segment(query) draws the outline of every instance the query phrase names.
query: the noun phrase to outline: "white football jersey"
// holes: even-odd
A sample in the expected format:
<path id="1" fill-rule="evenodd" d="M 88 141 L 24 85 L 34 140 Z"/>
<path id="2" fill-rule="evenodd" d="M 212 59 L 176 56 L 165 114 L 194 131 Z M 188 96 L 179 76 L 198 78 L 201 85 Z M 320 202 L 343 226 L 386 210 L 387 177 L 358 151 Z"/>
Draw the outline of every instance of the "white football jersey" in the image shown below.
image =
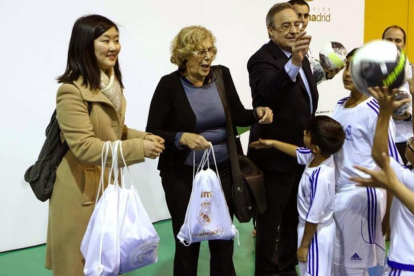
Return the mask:
<path id="1" fill-rule="evenodd" d="M 346 135 L 344 144 L 341 150 L 334 155 L 336 171 L 336 181 L 337 189 L 354 184 L 350 179 L 352 177 L 367 177 L 369 176 L 353 167 L 355 164 L 370 169 L 378 168 L 371 155 L 379 109 L 378 101 L 371 97 L 354 107 L 345 109 L 345 105 L 349 97 L 339 100 L 332 117 L 343 126 Z M 389 146 L 389 154 L 395 158 L 399 163 L 401 159 L 395 145 L 395 125 L 392 119 L 390 119 L 389 135 L 390 139 Z"/>
<path id="2" fill-rule="evenodd" d="M 387 263 L 390 267 L 408 271 L 414 271 L 414 248 L 413 244 L 414 238 L 414 216 L 395 196 L 391 206 L 390 216 L 391 234 L 390 249 L 388 255 L 388 259 Z M 392 168 L 401 182 L 412 191 L 414 192 L 414 173 L 397 162 L 392 158 L 390 158 L 390 164 Z"/>
<path id="3" fill-rule="evenodd" d="M 333 156 L 331 156 L 318 166 L 314 167 L 309 167 L 309 165 L 314 158 L 314 154 L 309 149 L 301 147 L 296 150 L 298 164 L 306 165 L 299 184 L 297 200 L 299 216 L 299 220 L 302 222 L 307 222 L 318 224 L 325 224 L 333 220 L 333 215 L 335 195 L 335 170 Z"/>

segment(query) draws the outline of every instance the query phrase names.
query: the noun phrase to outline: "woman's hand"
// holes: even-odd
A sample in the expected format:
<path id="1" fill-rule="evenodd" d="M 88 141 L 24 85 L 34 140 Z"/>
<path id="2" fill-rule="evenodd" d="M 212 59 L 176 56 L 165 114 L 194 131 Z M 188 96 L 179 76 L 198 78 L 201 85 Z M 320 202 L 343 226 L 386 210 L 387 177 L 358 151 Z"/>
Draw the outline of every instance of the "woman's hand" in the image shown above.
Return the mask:
<path id="1" fill-rule="evenodd" d="M 202 136 L 197 134 L 191 133 L 183 133 L 180 140 L 180 144 L 188 147 L 192 150 L 206 150 L 204 149 L 210 148 L 210 143 Z"/>
<path id="2" fill-rule="evenodd" d="M 143 141 L 144 149 L 144 156 L 148 158 L 154 159 L 158 157 L 160 157 L 159 156 L 165 148 L 164 145 L 157 142 L 151 141 L 147 139 L 148 135 Z"/>
<path id="3" fill-rule="evenodd" d="M 273 122 L 273 113 L 271 109 L 267 107 L 257 107 L 255 111 L 256 111 L 257 116 L 260 120 L 259 119 L 259 124 L 269 124 Z"/>
<path id="4" fill-rule="evenodd" d="M 150 134 L 149 134 L 145 136 L 144 140 L 146 140 L 158 143 L 162 145 L 166 144 L 165 143 L 165 140 L 161 137 L 156 135 Z"/>

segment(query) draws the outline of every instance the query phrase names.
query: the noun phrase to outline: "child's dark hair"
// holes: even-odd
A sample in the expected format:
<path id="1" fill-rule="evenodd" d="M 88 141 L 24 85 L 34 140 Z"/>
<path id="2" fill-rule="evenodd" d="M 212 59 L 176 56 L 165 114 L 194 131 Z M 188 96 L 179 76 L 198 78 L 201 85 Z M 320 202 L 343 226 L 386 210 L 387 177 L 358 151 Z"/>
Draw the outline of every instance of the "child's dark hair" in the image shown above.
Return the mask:
<path id="1" fill-rule="evenodd" d="M 353 57 L 355 53 L 359 48 L 355 48 L 353 49 L 347 54 L 346 59 L 350 59 L 348 58 Z"/>
<path id="2" fill-rule="evenodd" d="M 329 156 L 337 152 L 341 149 L 344 142 L 345 137 L 345 133 L 340 123 L 330 117 L 321 115 L 322 116 L 316 116 L 309 121 L 306 131 L 310 133 L 311 143 L 319 147 L 323 155 Z"/>

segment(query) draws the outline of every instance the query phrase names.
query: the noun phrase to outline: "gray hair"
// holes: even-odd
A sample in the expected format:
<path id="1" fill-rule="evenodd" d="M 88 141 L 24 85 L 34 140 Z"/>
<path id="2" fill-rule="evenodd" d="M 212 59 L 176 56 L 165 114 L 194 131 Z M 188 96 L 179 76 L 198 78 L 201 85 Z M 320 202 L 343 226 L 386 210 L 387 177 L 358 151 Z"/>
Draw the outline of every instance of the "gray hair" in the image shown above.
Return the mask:
<path id="1" fill-rule="evenodd" d="M 276 27 L 272 24 L 274 24 L 274 16 L 278 13 L 286 9 L 291 9 L 296 13 L 297 13 L 293 6 L 290 4 L 286 2 L 282 3 L 278 3 L 272 6 L 268 12 L 266 18 L 266 26 Z"/>

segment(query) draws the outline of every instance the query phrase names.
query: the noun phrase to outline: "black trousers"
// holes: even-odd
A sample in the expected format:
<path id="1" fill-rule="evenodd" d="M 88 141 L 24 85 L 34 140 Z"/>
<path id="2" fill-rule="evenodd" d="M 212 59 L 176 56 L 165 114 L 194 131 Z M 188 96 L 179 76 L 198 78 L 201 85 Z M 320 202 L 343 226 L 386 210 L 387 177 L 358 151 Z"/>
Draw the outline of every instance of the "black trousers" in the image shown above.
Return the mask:
<path id="1" fill-rule="evenodd" d="M 297 195 L 298 187 L 304 167 L 300 166 L 295 173 L 283 173 L 264 170 L 266 195 L 268 205 L 266 211 L 262 214 L 257 214 L 256 229 L 256 261 L 255 276 L 293 275 L 297 275 L 295 268 L 297 264 L 296 252 L 297 250 L 297 229 L 298 223 L 297 200 Z"/>
<path id="2" fill-rule="evenodd" d="M 182 169 L 178 172 L 174 173 L 170 172 L 161 172 L 162 183 L 165 193 L 167 205 L 172 218 L 172 224 L 175 241 L 174 276 L 193 276 L 197 275 L 197 267 L 200 247 L 200 243 L 193 243 L 189 246 L 185 246 L 178 241 L 177 236 L 184 221 L 187 208 L 191 194 L 192 189 L 193 171 L 192 166 L 183 165 Z M 231 276 L 236 275 L 232 259 L 234 246 L 233 240 L 215 240 L 208 241 L 210 253 L 210 275 L 219 276 Z M 219 173 L 226 200 L 230 211 L 231 217 L 233 217 L 232 182 L 229 162 L 225 162 L 218 166 Z M 227 210 L 223 208 L 223 211 Z"/>

